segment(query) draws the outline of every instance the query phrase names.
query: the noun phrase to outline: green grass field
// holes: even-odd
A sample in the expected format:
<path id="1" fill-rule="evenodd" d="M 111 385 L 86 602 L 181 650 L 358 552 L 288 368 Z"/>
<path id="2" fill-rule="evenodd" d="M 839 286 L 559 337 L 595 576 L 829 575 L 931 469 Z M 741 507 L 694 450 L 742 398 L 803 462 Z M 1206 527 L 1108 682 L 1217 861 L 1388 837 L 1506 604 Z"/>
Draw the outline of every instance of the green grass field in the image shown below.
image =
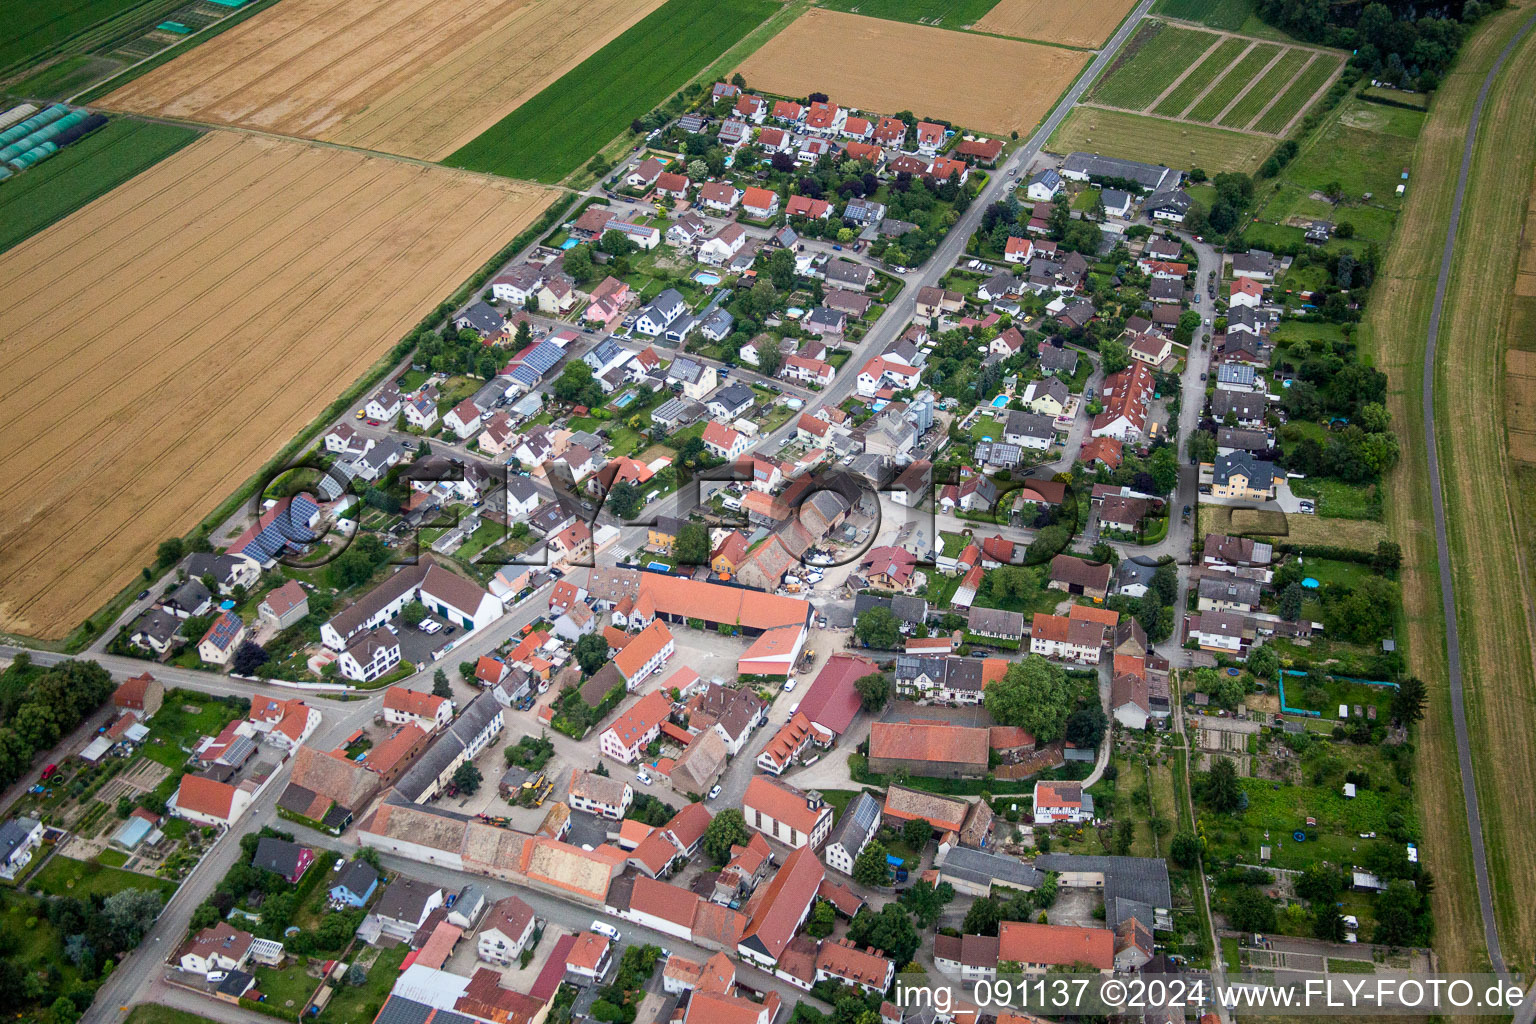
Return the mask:
<path id="1" fill-rule="evenodd" d="M 176 883 L 170 881 L 56 855 L 26 883 L 49 895 L 71 895 L 83 899 L 91 895 L 109 896 L 124 889 L 135 888 L 156 891 L 166 898 L 176 889 Z"/>
<path id="2" fill-rule="evenodd" d="M 955 29 L 976 24 L 996 5 L 997 0 L 827 0 L 821 6 L 834 10 L 887 19 Z"/>
<path id="3" fill-rule="evenodd" d="M 1281 131 L 1300 112 L 1310 99 L 1338 67 L 1340 62 L 1330 58 L 1319 57 L 1299 75 L 1254 127 L 1260 131 L 1275 133 Z"/>
<path id="4" fill-rule="evenodd" d="M 1217 39 L 1212 33 L 1155 23 L 1140 29 L 1127 48 L 1128 54 L 1117 61 L 1093 90 L 1093 100 L 1107 105 L 1139 110 L 1145 108 L 1209 47 Z"/>
<path id="5" fill-rule="evenodd" d="M 1212 174 L 1227 170 L 1250 172 L 1255 171 L 1273 149 L 1273 140 L 1219 128 L 1177 122 L 1125 112 L 1079 107 L 1071 112 L 1048 144 L 1049 151 L 1065 153 L 1079 151 L 1159 163 L 1178 169 L 1199 167 Z"/>
<path id="6" fill-rule="evenodd" d="M 116 118 L 101 129 L 65 149 L 47 161 L 0 185 L 0 253 L 6 250 L 99 197 L 197 138 L 199 133 L 181 127 Z"/>
<path id="7" fill-rule="evenodd" d="M 1154 109 L 1155 113 L 1167 116 L 1179 116 L 1191 105 L 1204 89 L 1226 70 L 1248 44 L 1243 39 L 1227 38 L 1208 56 Z"/>
<path id="8" fill-rule="evenodd" d="M 140 8 L 151 8 L 159 6 L 152 0 L 51 0 L 47 3 L 36 0 L 4 0 L 0 5 L 0 71 L 23 65 L 49 53 L 73 37 L 105 22 Z"/>
<path id="9" fill-rule="evenodd" d="M 447 165 L 514 177 L 554 182 L 573 172 L 624 130 L 633 119 L 650 111 L 774 12 L 777 6 L 767 0 L 670 0 L 446 160 Z"/>
<path id="10" fill-rule="evenodd" d="M 1227 31 L 1239 31 L 1254 12 L 1252 0 L 1158 0 L 1153 9 L 1153 13 L 1166 15 L 1177 19 L 1196 22 Z"/>
<path id="11" fill-rule="evenodd" d="M 1218 123 L 1227 127 L 1246 129 L 1271 100 L 1287 87 L 1299 70 L 1307 63 L 1309 55 L 1305 50 L 1290 49 L 1264 74 Z"/>
<path id="12" fill-rule="evenodd" d="M 134 1006 L 128 1016 L 125 1024 L 205 1024 L 205 1018 L 197 1014 L 175 1009 L 152 1003 L 142 1003 Z"/>
<path id="13" fill-rule="evenodd" d="M 1215 85 L 1188 113 L 1189 119 L 1205 122 L 1212 122 L 1249 82 L 1253 80 L 1279 51 L 1279 47 L 1272 44 L 1256 44 Z"/>

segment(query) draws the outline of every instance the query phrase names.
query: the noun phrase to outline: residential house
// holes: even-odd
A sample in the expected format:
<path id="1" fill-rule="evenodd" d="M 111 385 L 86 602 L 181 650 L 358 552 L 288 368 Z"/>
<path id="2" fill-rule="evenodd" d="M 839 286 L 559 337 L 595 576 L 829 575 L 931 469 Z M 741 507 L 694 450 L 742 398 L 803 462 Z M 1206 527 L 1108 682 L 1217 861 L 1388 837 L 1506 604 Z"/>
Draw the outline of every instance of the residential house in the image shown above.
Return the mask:
<path id="1" fill-rule="evenodd" d="M 761 220 L 767 220 L 776 216 L 779 211 L 780 202 L 778 193 L 772 190 L 756 187 L 749 187 L 744 191 L 741 201 L 743 212 L 749 216 Z"/>
<path id="2" fill-rule="evenodd" d="M 1275 483 L 1276 471 L 1273 463 L 1256 459 L 1247 451 L 1235 451 L 1225 455 L 1218 456 L 1212 470 L 1210 494 L 1214 497 L 1260 502 L 1273 500 L 1275 493 Z"/>
<path id="3" fill-rule="evenodd" d="M 882 820 L 881 803 L 866 792 L 861 792 L 845 810 L 835 827 L 824 850 L 824 855 L 827 865 L 843 874 L 851 876 L 854 862 L 879 829 Z"/>
<path id="4" fill-rule="evenodd" d="M 585 812 L 614 820 L 622 820 L 633 799 L 633 788 L 622 780 L 577 769 L 572 771 L 569 782 L 568 803 L 572 810 Z"/>
<path id="5" fill-rule="evenodd" d="M 814 851 L 830 835 L 834 815 L 832 808 L 814 791 L 806 792 L 766 776 L 752 776 L 743 799 L 743 810 L 747 825 L 792 848 L 808 847 Z"/>
<path id="6" fill-rule="evenodd" d="M 476 950 L 478 959 L 485 962 L 507 966 L 519 960 L 534 934 L 536 923 L 534 911 L 527 903 L 515 895 L 509 895 L 493 904 L 487 914 L 476 939 Z"/>
<path id="7" fill-rule="evenodd" d="M 205 663 L 223 666 L 229 664 L 246 633 L 245 625 L 238 616 L 230 611 L 225 611 L 213 622 L 199 642 L 197 650 L 200 659 Z"/>
<path id="8" fill-rule="evenodd" d="M 1062 177 L 1054 168 L 1047 168 L 1032 176 L 1029 180 L 1026 187 L 1026 194 L 1029 199 L 1036 202 L 1047 202 L 1052 201 L 1064 186 Z"/>
<path id="9" fill-rule="evenodd" d="M 1054 824 L 1060 822 L 1079 824 L 1091 823 L 1094 819 L 1094 806 L 1092 794 L 1085 792 L 1081 782 L 1056 781 L 1038 781 L 1034 788 L 1034 821 L 1038 824 Z"/>

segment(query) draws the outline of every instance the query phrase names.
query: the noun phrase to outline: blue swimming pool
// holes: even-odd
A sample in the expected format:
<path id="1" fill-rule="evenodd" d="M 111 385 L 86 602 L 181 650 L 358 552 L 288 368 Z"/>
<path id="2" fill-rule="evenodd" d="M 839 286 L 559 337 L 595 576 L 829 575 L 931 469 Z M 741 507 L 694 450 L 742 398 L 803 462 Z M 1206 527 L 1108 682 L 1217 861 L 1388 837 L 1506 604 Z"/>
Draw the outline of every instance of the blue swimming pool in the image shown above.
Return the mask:
<path id="1" fill-rule="evenodd" d="M 670 572 L 672 567 L 669 564 L 652 561 L 646 566 L 650 569 L 665 572 Z"/>
<path id="2" fill-rule="evenodd" d="M 1007 395 L 999 394 L 992 399 L 991 406 L 994 408 L 1000 409 L 1006 407 L 1009 400 Z"/>
<path id="3" fill-rule="evenodd" d="M 722 280 L 719 275 L 711 272 L 702 271 L 694 274 L 694 280 L 707 286 L 711 286 L 718 285 Z"/>
<path id="4" fill-rule="evenodd" d="M 628 392 L 623 395 L 613 403 L 616 409 L 623 409 L 633 402 L 636 396 L 633 392 Z"/>
<path id="5" fill-rule="evenodd" d="M 1318 589 L 1320 586 L 1320 581 L 1315 578 L 1307 577 L 1301 581 L 1304 588 L 1311 589 Z"/>
<path id="6" fill-rule="evenodd" d="M 569 238 L 561 244 L 561 250 L 567 250 L 573 248 L 581 242 L 574 238 Z"/>

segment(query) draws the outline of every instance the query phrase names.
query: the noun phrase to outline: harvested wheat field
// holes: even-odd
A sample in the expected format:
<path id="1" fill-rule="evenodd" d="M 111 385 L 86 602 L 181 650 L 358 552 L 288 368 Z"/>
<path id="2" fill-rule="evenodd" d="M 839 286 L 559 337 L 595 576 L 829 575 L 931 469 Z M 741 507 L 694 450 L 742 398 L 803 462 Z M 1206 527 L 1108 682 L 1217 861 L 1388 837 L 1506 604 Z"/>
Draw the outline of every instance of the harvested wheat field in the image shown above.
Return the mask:
<path id="1" fill-rule="evenodd" d="M 1097 48 L 1106 41 L 1134 4 L 1134 0 L 1086 0 L 1073 4 L 1062 4 L 1046 0 L 1001 0 L 974 26 L 975 30 L 1087 48 Z"/>
<path id="2" fill-rule="evenodd" d="M 753 87 L 775 94 L 802 97 L 813 91 L 825 92 L 838 104 L 881 113 L 911 110 L 920 117 L 939 117 L 970 129 L 1001 133 L 1030 130 L 1045 116 L 1090 57 L 1085 52 L 823 10 L 811 9 L 753 54 L 739 69 Z"/>
<path id="3" fill-rule="evenodd" d="M 662 0 L 286 0 L 106 96 L 104 107 L 239 126 L 434 160 L 457 150 L 661 4 Z"/>
<path id="4" fill-rule="evenodd" d="M 0 628 L 43 638 L 62 637 L 152 562 L 158 541 L 185 532 L 265 462 L 440 301 L 537 217 L 549 195 L 544 189 L 338 150 L 233 133 L 212 133 L 0 256 L 0 374 L 7 388 L 0 419 L 9 442 L 0 462 L 18 485 L 0 531 Z"/>

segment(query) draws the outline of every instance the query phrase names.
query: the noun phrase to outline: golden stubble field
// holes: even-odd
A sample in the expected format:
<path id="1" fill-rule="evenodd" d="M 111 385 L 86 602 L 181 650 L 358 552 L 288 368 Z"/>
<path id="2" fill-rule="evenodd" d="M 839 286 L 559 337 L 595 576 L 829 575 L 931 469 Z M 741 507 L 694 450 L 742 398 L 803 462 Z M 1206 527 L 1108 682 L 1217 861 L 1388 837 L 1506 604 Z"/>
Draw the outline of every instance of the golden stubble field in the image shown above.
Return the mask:
<path id="1" fill-rule="evenodd" d="M 1134 0 L 1083 0 L 1070 4 L 1057 3 L 1052 0 L 1001 0 L 973 27 L 980 31 L 1094 49 L 1103 45 L 1134 4 Z"/>
<path id="2" fill-rule="evenodd" d="M 887 114 L 909 109 L 919 117 L 942 117 L 968 129 L 1001 133 L 1030 131 L 1048 112 L 1090 58 L 1085 52 L 812 8 L 747 59 L 739 69 L 752 87 L 776 94 L 801 97 L 819 90 L 841 105 Z"/>
<path id="3" fill-rule="evenodd" d="M 457 150 L 661 4 L 662 0 L 286 0 L 106 96 L 105 107 L 323 140 L 436 161 Z"/>
<path id="4" fill-rule="evenodd" d="M 0 528 L 0 629 L 51 639 L 64 636 L 152 562 L 158 541 L 187 532 L 360 376 L 424 315 L 539 215 L 550 195 L 542 188 L 321 147 L 220 131 L 213 132 L 0 257 L 0 375 L 6 395 L 0 414 L 8 441 L 0 461 L 16 488 Z"/>

